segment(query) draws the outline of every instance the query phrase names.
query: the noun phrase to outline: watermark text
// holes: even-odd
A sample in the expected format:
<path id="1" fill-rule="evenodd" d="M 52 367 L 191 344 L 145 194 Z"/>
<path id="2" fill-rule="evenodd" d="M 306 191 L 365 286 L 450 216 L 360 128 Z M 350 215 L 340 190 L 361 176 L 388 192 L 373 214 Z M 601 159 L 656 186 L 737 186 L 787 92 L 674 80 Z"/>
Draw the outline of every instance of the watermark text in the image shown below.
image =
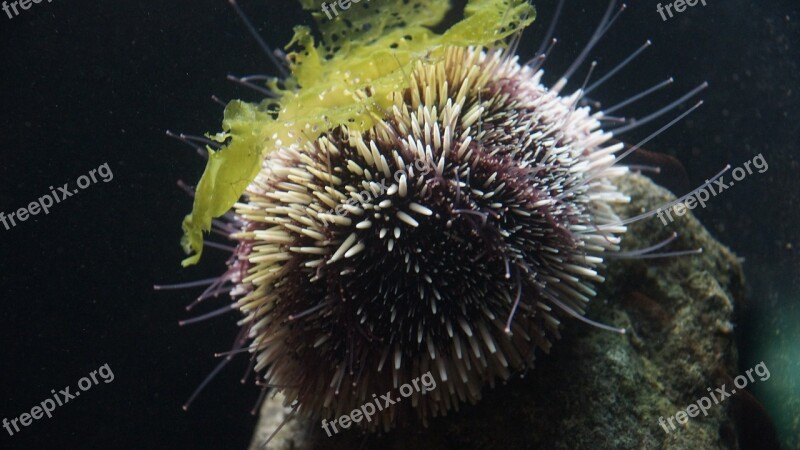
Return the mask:
<path id="1" fill-rule="evenodd" d="M 45 399 L 38 405 L 33 407 L 31 410 L 11 419 L 3 418 L 2 425 L 11 437 L 21 431 L 20 425 L 27 427 L 31 425 L 34 420 L 40 419 L 45 415 L 50 419 L 57 406 L 62 406 L 78 397 L 81 392 L 89 390 L 95 385 L 99 384 L 98 375 L 106 384 L 114 381 L 114 374 L 107 363 L 90 372 L 89 376 L 83 377 L 78 381 L 78 390 L 71 392 L 71 387 L 68 386 L 58 392 L 54 389 L 50 390 L 54 397 Z"/>
<path id="2" fill-rule="evenodd" d="M 681 425 L 685 425 L 690 417 L 696 417 L 702 412 L 704 416 L 708 416 L 708 411 L 712 406 L 712 398 L 715 406 L 737 392 L 736 389 L 731 388 L 729 393 L 724 383 L 722 386 L 717 388 L 713 391 L 709 386 L 707 389 L 711 399 L 705 396 L 701 398 L 694 403 L 688 405 L 686 409 L 678 411 L 674 416 L 670 416 L 666 419 L 662 416 L 657 420 L 667 435 L 671 430 L 676 430 L 676 426 L 673 420 L 677 422 Z M 758 376 L 761 381 L 767 381 L 770 377 L 770 372 L 763 361 L 751 368 L 745 371 L 746 375 L 738 375 L 733 382 L 736 388 L 740 390 L 746 387 L 750 381 L 750 383 L 754 382 L 753 371 Z M 672 429 L 668 429 L 667 423 Z"/>
<path id="3" fill-rule="evenodd" d="M 677 13 L 681 13 L 686 10 L 687 6 L 693 7 L 700 3 L 704 6 L 706 6 L 706 0 L 675 0 L 674 2 L 668 3 L 664 6 L 660 3 L 657 4 L 657 12 L 662 16 L 662 21 L 666 21 L 667 19 L 665 12 L 669 15 L 669 18 L 675 17 L 673 15 L 672 8 L 674 8 Z"/>
<path id="4" fill-rule="evenodd" d="M 365 419 L 370 423 L 376 411 L 382 411 L 403 400 L 400 396 L 392 399 L 392 391 L 390 390 L 378 398 L 375 394 L 372 395 L 375 400 L 364 404 L 359 408 L 352 410 L 349 414 L 343 415 L 335 420 L 328 422 L 324 419 L 322 421 L 322 427 L 330 438 L 332 435 L 329 426 L 333 429 L 333 434 L 338 433 L 337 424 L 343 429 L 347 429 L 354 423 L 358 423 Z M 404 399 L 410 396 L 415 392 L 419 392 L 423 395 L 436 388 L 436 382 L 430 371 L 419 377 L 413 379 L 410 384 L 406 383 L 399 387 L 400 394 Z"/>
<path id="5" fill-rule="evenodd" d="M 697 190 L 684 201 L 675 204 L 670 208 L 663 210 L 660 207 L 657 211 L 657 215 L 665 226 L 673 221 L 672 213 L 674 212 L 676 216 L 683 216 L 687 209 L 692 210 L 699 205 L 704 209 L 706 206 L 706 202 L 718 194 L 734 185 L 734 181 L 741 181 L 749 174 L 753 174 L 751 162 L 760 175 L 768 170 L 768 165 L 762 154 L 758 154 L 751 161 L 747 161 L 740 167 L 733 169 L 732 176 L 734 180 L 726 184 L 722 176 L 717 179 L 706 187 Z"/>
<path id="6" fill-rule="evenodd" d="M 9 19 L 12 19 L 20 14 L 17 8 L 18 5 L 21 10 L 28 10 L 33 4 L 37 4 L 42 2 L 42 0 L 17 0 L 9 2 L 4 0 L 0 7 L 7 15 Z M 48 4 L 52 2 L 52 0 L 47 0 Z M 13 17 L 11 12 L 13 9 Z"/>
<path id="7" fill-rule="evenodd" d="M 0 221 L 7 231 L 17 225 L 17 221 L 23 222 L 32 216 L 38 215 L 42 211 L 45 215 L 49 214 L 51 207 L 70 197 L 79 192 L 79 188 L 70 190 L 69 183 L 65 183 L 56 190 L 51 185 L 49 188 L 51 192 L 40 197 L 26 206 L 9 213 L 7 216 L 5 212 L 0 211 Z M 113 174 L 107 162 L 94 169 L 90 170 L 88 175 L 82 175 L 77 178 L 76 183 L 81 190 L 85 189 L 99 181 L 96 175 L 100 176 L 102 181 L 107 183 L 113 179 Z"/>

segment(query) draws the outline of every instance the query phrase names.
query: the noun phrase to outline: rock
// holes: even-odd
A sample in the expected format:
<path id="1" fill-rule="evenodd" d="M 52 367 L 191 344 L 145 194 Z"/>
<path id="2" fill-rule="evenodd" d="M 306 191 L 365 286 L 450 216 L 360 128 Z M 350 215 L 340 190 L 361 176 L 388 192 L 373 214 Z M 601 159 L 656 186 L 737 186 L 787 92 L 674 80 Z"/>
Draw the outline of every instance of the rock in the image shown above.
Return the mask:
<path id="1" fill-rule="evenodd" d="M 475 405 L 462 405 L 458 411 L 433 420 L 429 427 L 400 428 L 383 435 L 366 435 L 352 428 L 329 439 L 317 422 L 292 417 L 269 444 L 269 449 L 355 449 L 359 448 L 402 449 L 566 449 L 603 448 L 626 449 L 680 449 L 693 448 L 738 449 L 730 407 L 731 398 L 709 407 L 707 417 L 700 414 L 681 426 L 673 416 L 723 384 L 730 385 L 737 372 L 732 320 L 734 305 L 743 299 L 744 282 L 740 261 L 727 248 L 715 241 L 690 213 L 664 225 L 657 216 L 632 224 L 623 239 L 623 250 L 645 248 L 679 233 L 678 239 L 659 252 L 703 248 L 702 254 L 654 259 L 611 259 L 606 280 L 585 315 L 598 322 L 628 329 L 624 335 L 598 329 L 573 319 L 563 319 L 562 340 L 556 341 L 550 354 L 538 354 L 535 368 L 485 391 L 483 400 Z M 632 202 L 619 210 L 620 217 L 631 217 L 669 202 L 675 197 L 643 176 L 633 175 L 618 182 L 622 190 L 630 194 Z M 251 448 L 257 450 L 288 413 L 280 397 L 266 400 Z M 669 433 L 658 422 L 662 416 Z M 668 417 L 678 427 L 673 430 L 668 423 Z"/>

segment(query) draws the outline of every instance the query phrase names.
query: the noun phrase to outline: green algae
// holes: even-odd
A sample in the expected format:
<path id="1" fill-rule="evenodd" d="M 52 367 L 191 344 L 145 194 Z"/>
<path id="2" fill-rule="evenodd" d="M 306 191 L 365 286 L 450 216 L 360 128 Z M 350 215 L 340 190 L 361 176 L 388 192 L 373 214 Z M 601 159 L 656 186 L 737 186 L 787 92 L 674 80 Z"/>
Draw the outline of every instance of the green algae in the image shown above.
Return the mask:
<path id="1" fill-rule="evenodd" d="M 208 164 L 197 186 L 193 209 L 184 219 L 182 245 L 189 256 L 181 263 L 185 266 L 197 263 L 202 255 L 203 233 L 209 231 L 213 219 L 224 214 L 238 201 L 248 184 L 254 180 L 266 155 L 282 146 L 301 145 L 340 125 L 346 125 L 350 130 L 363 132 L 370 129 L 408 85 L 407 75 L 418 61 L 435 62 L 448 46 L 502 47 L 507 38 L 532 23 L 535 17 L 535 9 L 524 0 L 470 0 L 465 8 L 463 19 L 439 35 L 430 28 L 440 23 L 449 9 L 449 2 L 425 2 L 421 0 L 386 0 L 370 3 L 363 0 L 329 21 L 321 9 L 322 0 L 299 0 L 304 8 L 312 12 L 323 38 L 317 44 L 309 27 L 296 26 L 294 37 L 287 46 L 291 75 L 281 83 L 271 82 L 267 87 L 276 96 L 257 105 L 235 100 L 226 105 L 222 126 L 223 132 L 209 137 L 225 145 L 219 150 L 208 148 L 209 156 Z"/>

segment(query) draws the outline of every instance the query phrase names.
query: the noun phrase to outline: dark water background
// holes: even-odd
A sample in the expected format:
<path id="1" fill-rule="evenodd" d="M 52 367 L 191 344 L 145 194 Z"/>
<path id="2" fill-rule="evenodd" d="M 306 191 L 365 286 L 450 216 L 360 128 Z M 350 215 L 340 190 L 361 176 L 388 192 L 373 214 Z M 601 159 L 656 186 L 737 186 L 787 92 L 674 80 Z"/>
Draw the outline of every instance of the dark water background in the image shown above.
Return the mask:
<path id="1" fill-rule="evenodd" d="M 38 3 L 11 20 L 0 11 L 0 153 L 0 211 L 10 213 L 61 185 L 107 162 L 114 180 L 92 186 L 11 230 L 0 227 L 0 419 L 17 417 L 59 390 L 107 363 L 115 375 L 113 382 L 100 384 L 11 437 L 0 428 L 0 448 L 179 448 L 244 449 L 256 419 L 248 414 L 259 390 L 237 383 L 247 365 L 246 358 L 235 360 L 185 413 L 180 406 L 216 362 L 211 353 L 228 350 L 236 331 L 234 315 L 179 329 L 176 322 L 187 315 L 183 308 L 199 291 L 153 293 L 153 283 L 194 280 L 220 274 L 225 255 L 208 250 L 200 267 L 181 270 L 180 223 L 192 202 L 176 185 L 178 178 L 194 184 L 205 165 L 189 148 L 164 136 L 166 129 L 198 134 L 219 129 L 222 110 L 209 97 L 259 99 L 255 94 L 225 81 L 225 74 L 275 73 L 225 0 L 106 2 L 60 1 Z M 628 111 L 636 115 L 647 113 L 707 79 L 711 87 L 701 94 L 706 103 L 687 120 L 646 146 L 674 156 L 684 164 L 692 187 L 698 185 L 729 163 L 735 167 L 761 153 L 769 164 L 767 173 L 751 175 L 695 213 L 717 238 L 744 257 L 751 295 L 737 322 L 742 370 L 764 359 L 772 342 L 800 342 L 800 264 L 798 230 L 800 211 L 800 99 L 800 7 L 796 1 L 709 0 L 663 23 L 651 0 L 633 3 L 595 51 L 599 75 L 651 37 L 655 45 L 593 96 L 609 105 L 673 74 L 675 86 Z M 561 39 L 548 65 L 549 84 L 571 63 L 603 14 L 605 2 L 571 0 L 556 34 Z M 292 26 L 310 20 L 292 1 L 241 1 L 267 41 L 277 46 L 289 40 Z M 552 2 L 536 2 L 541 14 L 519 50 L 530 57 L 553 13 Z M 798 419 L 798 412 L 772 408 L 774 421 L 780 424 Z M 667 121 L 663 119 L 624 137 L 634 143 Z M 800 396 L 796 381 L 782 396 Z M 796 358 L 788 366 L 800 380 Z M 574 77 L 582 81 L 586 67 Z"/>

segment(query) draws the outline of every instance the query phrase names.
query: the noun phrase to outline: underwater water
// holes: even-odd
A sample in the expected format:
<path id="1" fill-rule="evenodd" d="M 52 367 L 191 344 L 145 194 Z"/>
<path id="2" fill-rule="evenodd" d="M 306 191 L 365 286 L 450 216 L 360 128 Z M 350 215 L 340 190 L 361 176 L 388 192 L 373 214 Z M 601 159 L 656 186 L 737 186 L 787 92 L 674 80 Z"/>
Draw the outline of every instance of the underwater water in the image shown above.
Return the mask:
<path id="1" fill-rule="evenodd" d="M 0 296 L 5 307 L 0 319 L 0 355 L 4 368 L 0 388 L 0 448 L 115 448 L 242 449 L 250 447 L 258 422 L 259 393 L 248 355 L 237 355 L 206 387 L 185 412 L 181 407 L 234 344 L 244 316 L 238 311 L 182 327 L 178 322 L 231 304 L 228 290 L 188 313 L 186 308 L 205 288 L 154 291 L 153 286 L 222 276 L 231 251 L 206 246 L 200 264 L 182 268 L 181 224 L 194 202 L 176 183 L 196 186 L 207 161 L 165 131 L 198 135 L 222 131 L 223 107 L 211 98 L 259 103 L 266 94 L 226 80 L 226 74 L 282 76 L 227 1 L 99 3 L 3 1 L 0 32 L 3 158 L 0 164 Z M 625 336 L 584 323 L 555 306 L 563 335 L 549 354 L 537 349 L 535 365 L 509 368 L 511 382 L 504 383 L 497 362 L 493 388 L 482 373 L 479 401 L 464 393 L 459 412 L 449 407 L 424 428 L 414 409 L 389 433 L 363 435 L 352 427 L 329 439 L 319 425 L 307 394 L 284 391 L 301 399 L 300 417 L 317 436 L 309 448 L 587 448 L 674 448 L 687 448 L 800 449 L 800 182 L 795 174 L 800 167 L 800 6 L 796 1 L 680 0 L 673 2 L 630 2 L 617 19 L 618 3 L 610 10 L 613 23 L 576 70 L 561 94 L 566 97 L 581 87 L 594 60 L 589 87 L 649 40 L 653 44 L 583 99 L 600 112 L 673 76 L 673 83 L 611 115 L 643 118 L 708 82 L 708 86 L 653 121 L 631 129 L 618 138 L 631 146 L 641 142 L 701 101 L 702 105 L 641 146 L 626 162 L 680 198 L 731 165 L 723 177 L 728 188 L 709 182 L 713 194 L 690 212 L 708 233 L 676 211 L 673 221 L 654 215 L 635 223 L 622 237 L 624 252 L 662 243 L 673 231 L 682 237 L 658 252 L 703 249 L 704 253 L 654 259 L 609 257 L 585 317 L 610 326 L 627 328 Z M 609 2 L 567 0 L 553 35 L 559 40 L 547 57 L 541 84 L 552 88 L 574 63 L 607 13 Z M 318 1 L 240 0 L 239 5 L 269 47 L 281 49 L 293 38 L 295 25 L 311 26 L 318 41 L 322 35 L 310 11 L 328 21 Z M 558 1 L 533 1 L 537 17 L 522 33 L 515 50 L 522 64 L 535 56 L 555 14 Z M 665 206 L 668 194 L 642 181 L 624 186 L 635 201 L 622 218 L 647 212 L 647 205 Z M 306 360 L 295 373 L 278 365 L 267 382 L 304 380 L 318 368 Z M 461 20 L 466 1 L 455 1 L 433 32 L 443 33 Z M 376 24 L 393 16 L 394 0 L 369 0 Z M 368 280 L 390 279 L 377 263 L 355 274 Z M 721 385 L 743 391 L 703 407 Z M 268 447 L 275 448 L 304 433 L 300 422 Z M 433 369 L 438 386 L 428 394 L 444 396 L 458 376 L 447 382 Z M 448 2 L 424 2 L 423 17 L 436 17 Z M 524 301 L 519 312 L 498 314 L 500 322 L 527 317 Z M 341 21 L 354 20 L 357 2 L 339 10 Z M 253 177 L 234 172 L 239 195 Z M 238 243 L 212 233 L 209 240 L 233 247 Z M 293 340 L 285 340 L 287 360 L 293 365 Z M 444 227 L 433 230 L 421 240 L 435 242 Z M 314 117 L 318 127 L 336 127 L 328 118 Z M 313 317 L 308 305 L 289 313 Z M 608 129 L 629 125 L 611 120 L 602 123 Z M 471 214 L 480 237 L 481 215 Z M 502 327 L 492 331 L 495 340 L 504 337 Z M 454 273 L 471 273 L 472 266 L 461 266 Z M 407 77 L 412 66 L 393 72 Z M 503 275 L 502 257 L 493 267 Z M 315 83 L 343 83 L 331 77 Z M 329 107 L 324 99 L 307 105 Z"/>

